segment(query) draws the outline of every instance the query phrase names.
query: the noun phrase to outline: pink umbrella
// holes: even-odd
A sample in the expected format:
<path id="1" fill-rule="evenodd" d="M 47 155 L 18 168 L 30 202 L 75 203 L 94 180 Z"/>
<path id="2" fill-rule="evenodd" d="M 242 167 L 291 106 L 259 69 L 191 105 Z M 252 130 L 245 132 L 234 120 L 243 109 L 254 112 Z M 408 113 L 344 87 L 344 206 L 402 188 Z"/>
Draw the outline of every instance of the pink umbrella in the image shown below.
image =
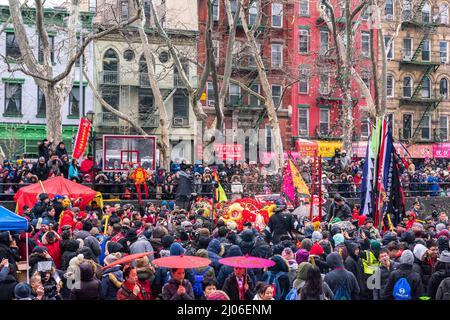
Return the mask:
<path id="1" fill-rule="evenodd" d="M 193 256 L 187 256 L 182 255 L 178 256 L 172 256 L 160 258 L 156 259 L 152 261 L 153 264 L 159 267 L 182 269 L 198 268 L 202 267 L 207 266 L 211 263 L 211 260 L 205 258 Z"/>
<path id="2" fill-rule="evenodd" d="M 246 255 L 248 256 L 239 256 L 224 258 L 220 259 L 219 262 L 220 263 L 227 266 L 243 268 L 247 269 L 256 268 L 262 268 L 271 267 L 275 265 L 275 262 L 271 260 L 267 259 L 250 256 Z"/>

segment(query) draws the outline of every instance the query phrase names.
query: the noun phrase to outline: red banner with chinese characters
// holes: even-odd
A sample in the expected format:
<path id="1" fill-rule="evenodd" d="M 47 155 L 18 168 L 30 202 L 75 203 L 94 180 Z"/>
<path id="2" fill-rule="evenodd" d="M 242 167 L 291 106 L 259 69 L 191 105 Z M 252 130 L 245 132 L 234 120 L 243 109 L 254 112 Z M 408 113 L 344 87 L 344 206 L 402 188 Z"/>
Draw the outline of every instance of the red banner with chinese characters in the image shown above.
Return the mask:
<path id="1" fill-rule="evenodd" d="M 214 150 L 218 156 L 220 160 L 224 161 L 227 160 L 239 161 L 244 159 L 243 149 L 243 145 L 241 144 L 214 144 Z"/>
<path id="2" fill-rule="evenodd" d="M 76 138 L 75 145 L 74 143 L 73 155 L 72 157 L 77 159 L 81 158 L 81 157 L 85 151 L 89 140 L 89 136 L 91 127 L 91 123 L 86 119 L 82 117 L 80 120 L 78 132 Z"/>
<path id="3" fill-rule="evenodd" d="M 433 154 L 434 158 L 450 158 L 450 143 L 435 143 L 437 144 L 433 144 Z"/>

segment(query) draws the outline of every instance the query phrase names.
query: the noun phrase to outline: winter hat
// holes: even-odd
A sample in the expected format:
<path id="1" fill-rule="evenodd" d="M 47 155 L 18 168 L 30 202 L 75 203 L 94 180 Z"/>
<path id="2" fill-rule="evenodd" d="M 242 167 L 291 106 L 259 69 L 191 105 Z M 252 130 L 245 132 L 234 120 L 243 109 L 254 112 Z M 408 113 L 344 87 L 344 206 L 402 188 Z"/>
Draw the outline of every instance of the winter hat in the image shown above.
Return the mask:
<path id="1" fill-rule="evenodd" d="M 208 253 L 206 249 L 199 249 L 198 251 L 197 249 L 196 256 L 199 257 L 208 258 L 208 256 L 209 258 Z"/>
<path id="2" fill-rule="evenodd" d="M 108 253 L 112 253 L 121 252 L 125 249 L 123 247 L 120 243 L 116 242 L 111 242 L 111 241 L 107 243 L 107 249 Z"/>
<path id="3" fill-rule="evenodd" d="M 312 239 L 313 243 L 315 243 L 323 239 L 323 235 L 318 231 L 314 231 L 312 235 Z"/>
<path id="4" fill-rule="evenodd" d="M 311 255 L 317 255 L 319 256 L 324 254 L 324 250 L 322 246 L 321 246 L 317 243 L 315 243 L 312 247 L 309 253 Z"/>
<path id="5" fill-rule="evenodd" d="M 26 283 L 22 282 L 21 282 L 17 284 L 14 289 L 14 292 L 16 299 L 24 299 L 29 298 L 32 292 L 30 285 Z"/>
<path id="6" fill-rule="evenodd" d="M 413 248 L 414 255 L 418 260 L 422 261 L 424 256 L 428 249 L 422 244 L 418 244 Z"/>
<path id="7" fill-rule="evenodd" d="M 314 231 L 314 228 L 312 224 L 310 224 L 306 226 L 304 232 L 306 237 L 309 237 L 307 238 L 311 237 Z"/>
<path id="8" fill-rule="evenodd" d="M 449 241 L 447 237 L 443 236 L 442 236 L 438 238 L 437 243 L 439 250 L 442 254 L 443 251 L 450 251 Z"/>
<path id="9" fill-rule="evenodd" d="M 205 237 L 209 238 L 210 236 L 210 231 L 206 228 L 200 228 L 196 230 L 198 231 L 197 232 L 199 236 L 200 237 Z"/>
<path id="10" fill-rule="evenodd" d="M 450 252 L 446 250 L 442 252 L 437 260 L 444 263 L 450 263 Z"/>
<path id="11" fill-rule="evenodd" d="M 413 265 L 414 261 L 414 257 L 413 253 L 409 250 L 404 250 L 399 260 L 400 264 L 402 264 Z"/>
<path id="12" fill-rule="evenodd" d="M 343 267 L 343 260 L 340 254 L 336 252 L 332 252 L 334 253 L 330 253 L 326 258 L 326 261 L 328 265 L 332 268 Z"/>
<path id="13" fill-rule="evenodd" d="M 165 248 L 170 248 L 170 247 L 174 241 L 174 237 L 171 235 L 166 235 L 162 237 L 161 242 L 162 246 Z"/>
<path id="14" fill-rule="evenodd" d="M 185 253 L 185 249 L 177 242 L 174 242 L 170 247 L 170 255 L 173 256 L 178 256 Z"/>
<path id="15" fill-rule="evenodd" d="M 314 230 L 314 231 L 318 231 L 319 228 L 321 223 L 320 221 L 315 221 L 311 224 L 313 224 Z"/>
<path id="16" fill-rule="evenodd" d="M 294 256 L 291 248 L 287 247 L 285 248 L 284 248 L 281 255 L 283 255 L 281 256 L 287 260 L 289 260 L 293 259 Z"/>
<path id="17" fill-rule="evenodd" d="M 163 236 L 168 234 L 168 233 L 167 229 L 161 226 L 156 226 L 153 231 L 152 238 L 156 239 L 160 239 L 164 237 Z"/>
<path id="18" fill-rule="evenodd" d="M 438 237 L 438 238 L 443 236 L 447 238 L 450 238 L 450 231 L 446 229 L 443 230 L 437 233 L 436 237 Z"/>
<path id="19" fill-rule="evenodd" d="M 43 246 L 36 246 L 32 251 L 32 253 L 37 253 L 41 254 L 42 253 L 47 252 L 47 248 Z"/>
<path id="20" fill-rule="evenodd" d="M 203 249 L 207 249 L 209 244 L 211 240 L 209 237 L 200 236 L 198 240 L 198 247 Z"/>
<path id="21" fill-rule="evenodd" d="M 387 245 L 391 242 L 395 242 L 397 241 L 397 237 L 395 232 L 386 232 L 384 236 L 382 241 L 383 245 Z"/>
<path id="22" fill-rule="evenodd" d="M 313 244 L 313 243 L 310 239 L 306 238 L 301 241 L 301 248 L 307 250 L 308 252 L 311 248 Z"/>
<path id="23" fill-rule="evenodd" d="M 333 239 L 336 247 L 337 246 L 340 244 L 344 243 L 345 239 L 343 235 L 340 233 L 339 233 L 335 235 L 334 234 Z"/>
<path id="24" fill-rule="evenodd" d="M 300 249 L 296 252 L 295 256 L 296 262 L 299 264 L 303 262 L 307 262 L 309 258 L 309 252 L 307 250 L 303 249 Z"/>
<path id="25" fill-rule="evenodd" d="M 381 246 L 380 244 L 381 243 L 376 240 L 371 240 L 370 242 L 371 248 L 375 250 L 379 250 Z"/>
<path id="26" fill-rule="evenodd" d="M 121 258 L 121 253 L 117 252 L 118 253 L 113 253 L 106 256 L 104 260 L 105 265 L 108 265 L 116 261 Z"/>
<path id="27" fill-rule="evenodd" d="M 207 298 L 207 300 L 230 300 L 229 296 L 223 291 L 221 290 L 216 290 L 216 291 L 210 294 Z"/>
<path id="28" fill-rule="evenodd" d="M 445 229 L 446 229 L 446 228 L 445 224 L 441 223 L 440 223 L 436 225 L 436 231 L 439 232 Z"/>
<path id="29" fill-rule="evenodd" d="M 172 210 L 170 211 L 174 210 L 175 206 L 175 202 L 174 201 L 170 201 L 168 205 L 169 206 L 169 210 Z"/>
<path id="30" fill-rule="evenodd" d="M 408 243 L 409 244 L 413 243 L 415 239 L 415 237 L 414 233 L 410 230 L 402 234 L 401 239 L 401 240 Z"/>

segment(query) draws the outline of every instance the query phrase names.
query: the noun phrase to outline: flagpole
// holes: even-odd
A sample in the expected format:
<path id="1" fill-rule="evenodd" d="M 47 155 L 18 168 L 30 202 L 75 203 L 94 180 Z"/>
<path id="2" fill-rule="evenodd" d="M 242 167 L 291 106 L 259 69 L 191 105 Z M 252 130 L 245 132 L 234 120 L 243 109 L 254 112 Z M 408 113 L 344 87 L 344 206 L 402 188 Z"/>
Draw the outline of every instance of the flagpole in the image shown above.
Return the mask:
<path id="1" fill-rule="evenodd" d="M 322 156 L 319 156 L 319 160 L 318 167 L 319 172 L 318 175 L 319 175 L 318 182 L 318 188 L 319 206 L 319 221 L 322 221 Z"/>

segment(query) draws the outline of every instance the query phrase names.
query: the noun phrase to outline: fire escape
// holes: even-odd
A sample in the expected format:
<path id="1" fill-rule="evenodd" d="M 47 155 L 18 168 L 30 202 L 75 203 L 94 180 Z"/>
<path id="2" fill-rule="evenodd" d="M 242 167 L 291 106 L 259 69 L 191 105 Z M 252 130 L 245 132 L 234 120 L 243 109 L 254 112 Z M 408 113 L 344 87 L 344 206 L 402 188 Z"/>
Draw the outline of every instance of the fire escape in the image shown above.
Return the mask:
<path id="1" fill-rule="evenodd" d="M 410 135 L 410 142 L 416 141 L 416 136 L 420 131 L 422 122 L 426 116 L 431 116 L 432 112 L 437 108 L 442 99 L 438 93 L 431 90 L 431 85 L 430 74 L 435 73 L 439 67 L 441 63 L 440 61 L 434 61 L 432 57 L 432 46 L 431 39 L 436 30 L 438 24 L 433 21 L 431 11 L 426 17 L 423 13 L 423 9 L 427 0 L 421 0 L 414 11 L 414 16 L 410 12 L 406 17 L 405 21 L 402 22 L 402 30 L 413 29 L 417 35 L 423 34 L 420 42 L 412 55 L 409 55 L 404 52 L 402 60 L 400 62 L 400 70 L 405 67 L 405 70 L 420 72 L 421 76 L 420 80 L 412 91 L 410 96 L 405 96 L 400 99 L 400 107 L 406 105 L 421 105 L 423 112 L 419 121 Z M 406 139 L 405 135 L 400 134 L 400 139 Z"/>

